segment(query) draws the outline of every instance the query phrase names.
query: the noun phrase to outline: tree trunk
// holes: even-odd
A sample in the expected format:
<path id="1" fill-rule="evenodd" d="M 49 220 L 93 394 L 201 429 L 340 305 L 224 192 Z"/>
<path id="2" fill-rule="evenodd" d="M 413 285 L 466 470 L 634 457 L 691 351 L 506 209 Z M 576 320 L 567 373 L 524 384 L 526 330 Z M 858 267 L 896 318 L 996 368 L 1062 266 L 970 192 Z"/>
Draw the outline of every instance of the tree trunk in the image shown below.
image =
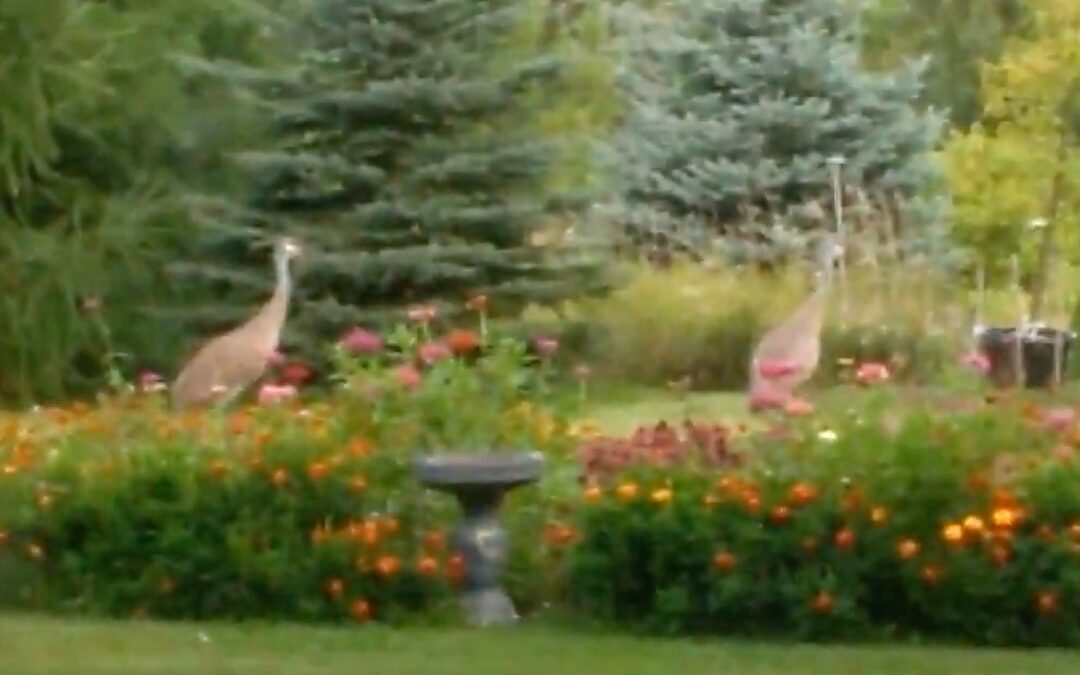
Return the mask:
<path id="1" fill-rule="evenodd" d="M 1042 230 L 1038 254 L 1036 271 L 1032 291 L 1031 320 L 1035 321 L 1040 318 L 1043 310 L 1049 279 L 1049 271 L 1053 254 L 1053 236 L 1056 225 L 1057 214 L 1060 204 L 1065 175 L 1065 166 L 1067 158 L 1067 137 L 1064 133 L 1060 141 L 1055 161 L 1054 173 L 1049 193 L 1045 215 L 1046 222 Z"/>

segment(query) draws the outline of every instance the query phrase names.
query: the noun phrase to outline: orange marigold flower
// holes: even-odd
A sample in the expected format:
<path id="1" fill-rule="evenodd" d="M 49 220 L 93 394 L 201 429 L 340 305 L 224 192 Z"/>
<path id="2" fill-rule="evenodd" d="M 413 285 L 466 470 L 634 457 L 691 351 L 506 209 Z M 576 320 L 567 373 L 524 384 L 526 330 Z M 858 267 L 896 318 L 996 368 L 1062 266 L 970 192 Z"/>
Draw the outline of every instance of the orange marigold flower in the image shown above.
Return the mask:
<path id="1" fill-rule="evenodd" d="M 396 575 L 400 570 L 400 562 L 396 557 L 389 555 L 379 556 L 375 564 L 375 569 L 378 574 L 385 578 L 390 578 Z"/>
<path id="2" fill-rule="evenodd" d="M 963 521 L 963 526 L 965 530 L 974 533 L 981 533 L 985 527 L 984 521 L 980 518 L 973 515 L 968 515 Z"/>
<path id="3" fill-rule="evenodd" d="M 423 576 L 432 576 L 438 572 L 439 565 L 437 560 L 430 556 L 422 556 L 417 563 L 417 572 Z"/>
<path id="4" fill-rule="evenodd" d="M 377 521 L 373 520 L 365 520 L 362 524 L 362 539 L 364 543 L 369 546 L 373 546 L 377 544 L 380 538 L 380 529 Z"/>
<path id="5" fill-rule="evenodd" d="M 938 565 L 931 564 L 923 567 L 920 572 L 920 577 L 926 585 L 935 586 L 940 583 L 944 576 L 944 570 Z"/>
<path id="6" fill-rule="evenodd" d="M 634 500 L 637 496 L 640 488 L 634 483 L 623 483 L 616 488 L 616 493 L 620 500 L 627 502 Z"/>
<path id="7" fill-rule="evenodd" d="M 357 438 L 350 441 L 349 442 L 346 447 L 346 452 L 353 457 L 362 457 L 371 453 L 374 449 L 374 445 L 370 440 L 363 438 Z"/>
<path id="8" fill-rule="evenodd" d="M 957 543 L 963 540 L 964 536 L 964 530 L 963 526 L 957 523 L 949 523 L 943 527 L 942 532 L 943 539 L 952 543 Z"/>
<path id="9" fill-rule="evenodd" d="M 349 604 L 349 613 L 352 619 L 359 622 L 367 622 L 372 616 L 372 608 L 370 602 L 364 599 L 358 599 Z"/>
<path id="10" fill-rule="evenodd" d="M 729 572 L 735 568 L 736 562 L 734 555 L 727 551 L 720 551 L 715 554 L 713 558 L 713 566 L 718 570 L 722 572 Z"/>
<path id="11" fill-rule="evenodd" d="M 325 585 L 325 593 L 333 600 L 338 600 L 345 594 L 345 586 L 344 581 L 340 578 L 330 578 Z"/>
<path id="12" fill-rule="evenodd" d="M 1073 538 L 1080 539 L 1080 522 L 1075 522 L 1070 525 L 1068 529 L 1069 533 Z"/>
<path id="13" fill-rule="evenodd" d="M 367 489 L 368 483 L 364 476 L 357 475 L 350 479 L 348 485 L 349 490 L 353 492 L 361 492 Z"/>
<path id="14" fill-rule="evenodd" d="M 476 332 L 468 329 L 453 329 L 446 336 L 445 341 L 451 352 L 457 355 L 464 355 L 472 352 L 479 348 L 480 344 L 480 338 Z"/>
<path id="15" fill-rule="evenodd" d="M 3 546 L 7 544 L 9 539 L 9 535 L 7 531 L 0 531 L 0 546 Z"/>
<path id="16" fill-rule="evenodd" d="M 844 528 L 837 532 L 834 539 L 835 539 L 835 547 L 841 550 L 846 550 L 850 549 L 854 546 L 856 537 L 854 532 L 848 528 Z"/>
<path id="17" fill-rule="evenodd" d="M 228 471 L 228 465 L 223 459 L 215 459 L 209 463 L 209 471 L 211 475 L 216 478 L 222 478 Z"/>
<path id="18" fill-rule="evenodd" d="M 673 491 L 669 488 L 660 488 L 653 491 L 650 496 L 651 501 L 659 505 L 665 505 L 671 503 L 673 496 Z"/>
<path id="19" fill-rule="evenodd" d="M 378 521 L 381 532 L 386 535 L 390 536 L 396 534 L 400 529 L 400 523 L 398 519 L 391 516 L 387 516 Z"/>
<path id="20" fill-rule="evenodd" d="M 437 552 L 444 549 L 446 542 L 446 537 L 444 533 L 440 531 L 434 530 L 425 533 L 423 537 L 423 544 L 425 549 L 430 552 Z"/>
<path id="21" fill-rule="evenodd" d="M 602 489 L 598 486 L 594 485 L 590 485 L 583 490 L 583 500 L 588 503 L 597 503 L 602 499 L 603 495 Z"/>
<path id="22" fill-rule="evenodd" d="M 780 505 L 773 508 L 770 512 L 770 519 L 774 524 L 781 525 L 787 523 L 791 517 L 790 509 L 786 506 Z"/>
<path id="23" fill-rule="evenodd" d="M 448 559 L 446 569 L 446 575 L 449 581 L 456 584 L 461 582 L 465 577 L 465 565 L 464 558 L 459 554 L 455 554 Z"/>
<path id="24" fill-rule="evenodd" d="M 271 482 L 278 487 L 283 487 L 288 481 L 288 472 L 283 468 L 278 468 L 271 474 Z"/>
<path id="25" fill-rule="evenodd" d="M 330 473 L 330 468 L 328 464 L 324 462 L 315 462 L 308 466 L 308 476 L 314 481 L 319 481 L 326 477 Z"/>
<path id="26" fill-rule="evenodd" d="M 789 491 L 789 501 L 794 506 L 803 506 L 812 502 L 817 496 L 817 491 L 811 484 L 804 482 L 797 482 Z"/>
<path id="27" fill-rule="evenodd" d="M 1019 513 L 1014 509 L 1006 507 L 1001 507 L 993 510 L 991 520 L 994 526 L 998 528 L 1007 529 L 1014 527 L 1017 523 L 1019 519 Z"/>
<path id="28" fill-rule="evenodd" d="M 313 528 L 310 534 L 311 543 L 314 545 L 319 545 L 329 540 L 331 536 L 330 530 L 325 525 L 318 525 Z"/>
<path id="29" fill-rule="evenodd" d="M 900 541 L 897 545 L 897 552 L 899 557 L 904 560 L 910 560 L 919 555 L 921 548 L 920 544 L 916 540 L 908 538 Z"/>
<path id="30" fill-rule="evenodd" d="M 27 546 L 27 554 L 32 560 L 39 561 L 45 558 L 45 552 L 43 547 L 36 543 L 32 543 Z"/>
<path id="31" fill-rule="evenodd" d="M 576 536 L 574 529 L 568 525 L 563 523 L 549 523 L 545 529 L 544 536 L 545 540 L 550 544 L 557 546 L 565 545 L 573 541 Z"/>
<path id="32" fill-rule="evenodd" d="M 1057 593 L 1052 591 L 1041 591 L 1036 595 L 1035 602 L 1036 609 L 1040 614 L 1047 615 L 1056 613 L 1059 608 L 1059 598 Z"/>
<path id="33" fill-rule="evenodd" d="M 835 599 L 830 593 L 823 591 L 817 594 L 811 601 L 811 610 L 815 613 L 821 615 L 830 613 L 835 605 Z"/>

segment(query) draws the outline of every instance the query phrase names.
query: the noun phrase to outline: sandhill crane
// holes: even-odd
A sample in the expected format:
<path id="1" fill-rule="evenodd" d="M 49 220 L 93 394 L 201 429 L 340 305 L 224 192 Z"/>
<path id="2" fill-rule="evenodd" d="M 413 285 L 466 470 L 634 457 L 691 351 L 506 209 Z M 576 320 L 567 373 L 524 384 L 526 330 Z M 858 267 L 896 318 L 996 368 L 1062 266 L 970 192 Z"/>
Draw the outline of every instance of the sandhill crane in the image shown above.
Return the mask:
<path id="1" fill-rule="evenodd" d="M 816 287 L 812 295 L 797 308 L 794 313 L 763 336 L 752 356 L 749 393 L 751 410 L 782 405 L 790 399 L 794 389 L 808 379 L 816 369 L 820 355 L 820 335 L 824 320 L 826 303 L 831 285 L 833 264 L 844 251 L 832 234 L 826 234 L 817 248 L 816 260 L 819 267 L 815 274 Z"/>
<path id="2" fill-rule="evenodd" d="M 276 352 L 287 311 L 291 287 L 289 262 L 302 253 L 299 244 L 290 237 L 282 237 L 275 243 L 274 262 L 276 274 L 276 286 L 271 298 L 258 312 L 243 324 L 210 340 L 201 347 L 180 372 L 171 388 L 172 407 L 177 410 L 202 405 L 227 403 L 262 376 L 268 363 Z"/>

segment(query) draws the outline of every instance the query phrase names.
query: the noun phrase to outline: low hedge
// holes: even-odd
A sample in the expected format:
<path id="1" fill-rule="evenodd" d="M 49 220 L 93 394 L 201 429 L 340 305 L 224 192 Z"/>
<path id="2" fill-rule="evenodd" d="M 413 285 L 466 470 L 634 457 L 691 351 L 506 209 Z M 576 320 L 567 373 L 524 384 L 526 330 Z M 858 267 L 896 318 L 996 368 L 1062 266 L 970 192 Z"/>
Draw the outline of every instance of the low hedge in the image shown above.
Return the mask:
<path id="1" fill-rule="evenodd" d="M 675 634 L 768 634 L 820 639 L 921 636 L 985 644 L 1080 645 L 1080 468 L 1072 458 L 1077 441 L 1075 420 L 1066 422 L 1067 432 L 1047 427 L 1044 412 L 1007 400 L 950 410 L 945 401 L 923 402 L 901 416 L 895 399 L 882 394 L 854 412 L 783 421 L 763 435 L 738 439 L 740 462 L 659 466 L 639 460 L 585 490 L 575 526 L 577 537 L 569 562 L 569 602 L 582 615 L 630 627 Z M 1051 423 L 1073 415 L 1067 410 L 1047 414 Z"/>

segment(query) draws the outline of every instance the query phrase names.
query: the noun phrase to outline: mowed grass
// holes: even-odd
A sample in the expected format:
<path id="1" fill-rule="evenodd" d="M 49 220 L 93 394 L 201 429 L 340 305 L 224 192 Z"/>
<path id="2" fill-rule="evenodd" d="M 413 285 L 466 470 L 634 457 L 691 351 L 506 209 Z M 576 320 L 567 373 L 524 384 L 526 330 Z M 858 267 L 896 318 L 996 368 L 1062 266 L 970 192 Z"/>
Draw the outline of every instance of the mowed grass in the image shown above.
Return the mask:
<path id="1" fill-rule="evenodd" d="M 566 629 L 528 626 L 484 631 L 457 629 L 407 629 L 130 622 L 49 619 L 31 615 L 0 616 L 0 673 L 7 675 L 350 675 L 365 673 L 381 675 L 546 675 L 669 675 L 673 673 L 737 673 L 741 675 L 960 675 L 1073 675 L 1080 671 L 1080 654 L 1061 651 L 1014 651 L 895 646 L 825 646 L 716 641 L 674 641 L 575 633 Z"/>
<path id="2" fill-rule="evenodd" d="M 589 406 L 585 416 L 605 433 L 621 435 L 631 432 L 640 425 L 652 425 L 664 420 L 671 424 L 678 424 L 687 419 L 703 422 L 736 423 L 748 419 L 746 394 L 741 392 L 695 392 L 681 393 L 667 390 L 647 389 L 635 389 L 608 393 Z"/>

